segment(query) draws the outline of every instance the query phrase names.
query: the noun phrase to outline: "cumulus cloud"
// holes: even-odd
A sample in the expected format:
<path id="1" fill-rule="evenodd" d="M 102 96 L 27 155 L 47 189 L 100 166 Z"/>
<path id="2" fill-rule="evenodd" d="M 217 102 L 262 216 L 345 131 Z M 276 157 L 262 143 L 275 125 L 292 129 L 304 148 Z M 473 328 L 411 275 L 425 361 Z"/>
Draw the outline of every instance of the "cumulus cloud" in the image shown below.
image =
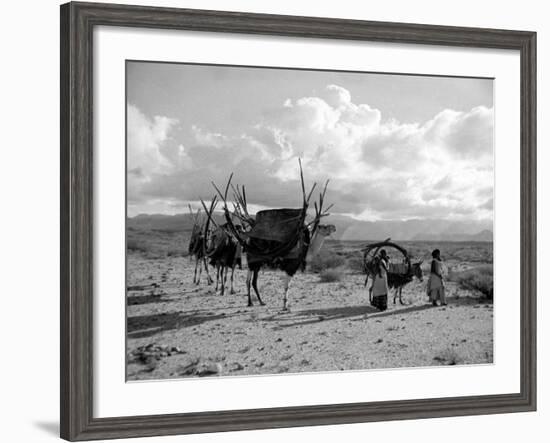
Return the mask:
<path id="1" fill-rule="evenodd" d="M 180 170 L 192 168 L 192 160 L 187 154 L 185 147 L 181 144 L 176 144 L 170 135 L 179 122 L 175 119 L 162 116 L 147 117 L 134 105 L 128 103 L 127 110 L 127 159 L 128 197 L 130 201 L 141 199 L 143 187 L 161 175 L 176 173 Z"/>
<path id="2" fill-rule="evenodd" d="M 405 125 L 395 120 L 384 120 L 381 112 L 365 103 L 354 103 L 352 93 L 339 85 L 329 85 L 319 95 L 284 100 L 279 107 L 268 109 L 239 134 L 224 134 L 214 127 L 206 128 L 188 125 L 188 136 L 184 143 L 177 141 L 172 132 L 183 123 L 168 117 L 147 117 L 133 105 L 128 107 L 128 175 L 136 201 L 163 200 L 182 203 L 210 197 L 213 191 L 209 181 L 224 184 L 230 171 L 234 172 L 236 182 L 247 184 L 250 203 L 262 206 L 297 206 L 300 202 L 298 158 L 302 159 L 305 175 L 308 182 L 330 179 L 329 199 L 335 203 L 334 212 L 345 213 L 364 219 L 395 219 L 436 217 L 453 218 L 492 218 L 493 150 L 493 108 L 477 107 L 465 112 L 446 109 L 426 121 Z"/>

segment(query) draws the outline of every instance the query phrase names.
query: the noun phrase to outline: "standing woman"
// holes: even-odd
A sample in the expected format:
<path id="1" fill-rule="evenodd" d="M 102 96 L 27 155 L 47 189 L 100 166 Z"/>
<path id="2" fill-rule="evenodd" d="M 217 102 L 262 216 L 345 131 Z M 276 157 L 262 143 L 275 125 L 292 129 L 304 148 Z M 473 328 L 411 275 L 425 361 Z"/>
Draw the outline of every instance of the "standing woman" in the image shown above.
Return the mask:
<path id="1" fill-rule="evenodd" d="M 380 252 L 380 256 L 377 263 L 378 271 L 374 278 L 373 285 L 373 294 L 372 305 L 381 311 L 385 311 L 387 309 L 388 291 L 388 285 L 387 276 L 389 261 L 386 251 L 383 248 Z"/>
<path id="2" fill-rule="evenodd" d="M 443 270 L 442 261 L 439 248 L 432 251 L 432 260 L 430 273 L 430 277 L 428 281 L 428 292 L 429 298 L 433 305 L 437 307 L 437 301 L 439 300 L 441 305 L 447 305 L 445 294 L 445 287 L 443 277 Z"/>

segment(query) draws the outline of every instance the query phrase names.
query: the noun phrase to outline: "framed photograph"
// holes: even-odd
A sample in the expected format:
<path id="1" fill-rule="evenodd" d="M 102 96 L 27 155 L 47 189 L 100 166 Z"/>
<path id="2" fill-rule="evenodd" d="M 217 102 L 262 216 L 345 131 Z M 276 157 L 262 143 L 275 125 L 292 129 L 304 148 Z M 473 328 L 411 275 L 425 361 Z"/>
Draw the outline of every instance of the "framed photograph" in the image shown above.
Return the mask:
<path id="1" fill-rule="evenodd" d="M 530 411 L 536 408 L 536 36 L 532 32 L 104 4 L 70 3 L 61 6 L 61 437 L 70 441 Z"/>

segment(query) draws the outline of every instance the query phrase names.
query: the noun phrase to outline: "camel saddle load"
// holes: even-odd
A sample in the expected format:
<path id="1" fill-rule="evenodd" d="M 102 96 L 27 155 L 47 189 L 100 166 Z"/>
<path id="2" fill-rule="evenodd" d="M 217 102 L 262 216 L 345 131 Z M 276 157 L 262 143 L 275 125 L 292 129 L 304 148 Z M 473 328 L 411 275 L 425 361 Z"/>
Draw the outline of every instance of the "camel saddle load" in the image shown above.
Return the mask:
<path id="1" fill-rule="evenodd" d="M 388 270 L 389 274 L 405 275 L 409 273 L 411 269 L 411 262 L 407 251 L 399 245 L 393 242 L 392 243 L 389 238 L 383 241 L 370 244 L 363 248 L 363 266 L 366 273 L 376 274 L 378 254 L 381 249 L 389 249 L 388 252 L 392 249 L 398 251 L 402 257 L 400 261 L 396 261 L 396 257 L 391 257 Z"/>
<path id="2" fill-rule="evenodd" d="M 285 256 L 287 258 L 298 258 L 302 251 L 302 246 L 309 243 L 309 232 L 305 223 L 305 213 L 304 209 L 296 209 L 282 208 L 280 209 L 272 209 L 260 211 L 256 214 L 255 222 L 250 231 L 245 234 L 248 239 L 246 249 L 251 252 L 249 260 L 252 261 L 265 259 L 266 256 L 270 256 L 274 259 Z"/>
<path id="3" fill-rule="evenodd" d="M 381 250 L 384 249 L 389 260 L 389 265 L 387 271 L 387 283 L 389 288 L 395 288 L 394 299 L 394 305 L 398 294 L 400 304 L 405 304 L 402 299 L 402 288 L 416 278 L 421 282 L 423 281 L 422 260 L 413 263 L 407 251 L 401 246 L 393 242 L 389 238 L 383 241 L 369 244 L 362 249 L 363 253 L 363 269 L 366 276 L 364 286 L 366 287 L 370 278 L 374 282 L 376 274 L 380 273 L 379 268 L 381 257 Z M 372 291 L 373 285 L 369 290 L 369 299 L 372 304 Z"/>
<path id="4" fill-rule="evenodd" d="M 274 241 L 282 243 L 288 243 L 296 239 L 296 234 L 303 225 L 303 209 L 293 209 L 283 208 L 281 209 L 274 209 L 264 210 L 257 212 L 255 223 L 251 230 L 247 233 L 248 237 L 261 240 Z"/>

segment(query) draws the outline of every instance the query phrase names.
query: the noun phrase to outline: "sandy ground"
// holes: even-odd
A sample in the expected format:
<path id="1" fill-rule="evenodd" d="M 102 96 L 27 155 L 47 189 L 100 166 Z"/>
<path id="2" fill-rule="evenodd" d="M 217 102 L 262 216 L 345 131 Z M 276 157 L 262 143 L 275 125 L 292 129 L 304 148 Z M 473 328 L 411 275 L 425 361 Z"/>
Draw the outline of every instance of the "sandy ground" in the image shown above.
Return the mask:
<path id="1" fill-rule="evenodd" d="M 291 312 L 282 312 L 282 274 L 278 271 L 263 270 L 259 278 L 259 289 L 266 306 L 260 306 L 254 298 L 255 307 L 246 307 L 245 271 L 236 270 L 235 287 L 237 294 L 220 296 L 203 280 L 199 286 L 192 285 L 193 265 L 188 258 L 174 257 L 148 259 L 139 254 L 130 254 L 128 259 L 127 380 L 178 378 L 190 376 L 264 374 L 461 364 L 490 363 L 493 358 L 493 306 L 469 291 L 460 289 L 453 283 L 447 283 L 448 307 L 431 307 L 424 293 L 425 284 L 415 280 L 403 290 L 404 306 L 391 300 L 387 311 L 381 313 L 370 306 L 362 275 L 348 271 L 341 282 L 320 283 L 318 274 L 298 273 L 292 281 L 290 292 Z"/>

